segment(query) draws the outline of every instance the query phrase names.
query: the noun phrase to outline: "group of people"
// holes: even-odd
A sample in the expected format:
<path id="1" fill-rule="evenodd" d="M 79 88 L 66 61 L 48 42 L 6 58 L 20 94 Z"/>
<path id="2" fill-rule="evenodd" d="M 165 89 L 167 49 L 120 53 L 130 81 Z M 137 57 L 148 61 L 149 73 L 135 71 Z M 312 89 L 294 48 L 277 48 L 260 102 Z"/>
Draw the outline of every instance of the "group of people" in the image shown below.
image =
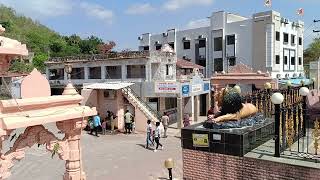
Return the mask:
<path id="1" fill-rule="evenodd" d="M 156 122 L 156 126 L 154 130 L 152 129 L 151 120 L 147 120 L 147 132 L 146 143 L 145 148 L 149 149 L 150 146 L 155 146 L 154 151 L 156 153 L 160 145 L 162 151 L 163 148 L 163 146 L 160 142 L 161 135 L 160 122 Z M 161 119 L 162 125 L 163 123 L 164 131 L 164 136 L 162 137 L 166 138 L 167 136 L 167 131 L 169 123 L 169 116 L 165 113 L 164 113 Z"/>
<path id="2" fill-rule="evenodd" d="M 114 132 L 115 123 L 115 119 L 117 118 L 115 114 L 111 111 L 107 111 L 107 115 L 105 119 L 101 122 L 100 114 L 99 113 L 90 120 L 89 121 L 90 134 L 93 135 L 93 131 L 95 134 L 95 136 L 99 137 L 98 132 L 102 130 L 102 134 L 105 135 L 107 130 L 108 124 L 110 125 L 111 132 Z"/>

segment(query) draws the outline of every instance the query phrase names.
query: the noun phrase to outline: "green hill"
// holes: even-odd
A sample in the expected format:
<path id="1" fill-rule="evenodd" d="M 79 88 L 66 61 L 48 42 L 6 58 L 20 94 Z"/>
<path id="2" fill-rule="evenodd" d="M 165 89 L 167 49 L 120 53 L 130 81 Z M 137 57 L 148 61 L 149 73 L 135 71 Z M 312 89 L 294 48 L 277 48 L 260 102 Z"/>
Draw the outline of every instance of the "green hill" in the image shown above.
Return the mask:
<path id="1" fill-rule="evenodd" d="M 15 39 L 21 42 L 26 44 L 29 51 L 35 53 L 35 56 L 33 60 L 33 66 L 37 67 L 39 70 L 43 71 L 45 67 L 43 62 L 48 59 L 48 56 L 54 57 L 55 56 L 66 56 L 82 54 L 92 54 L 99 53 L 99 47 L 106 45 L 111 45 L 103 43 L 102 39 L 94 36 L 91 36 L 85 39 L 81 39 L 78 35 L 62 36 L 58 33 L 41 24 L 40 23 L 22 15 L 17 14 L 14 9 L 6 7 L 0 4 L 0 24 L 6 28 L 4 36 Z M 29 71 L 30 67 L 23 69 L 24 65 L 19 62 L 15 62 L 12 67 L 10 71 L 16 72 Z M 116 45 L 114 44 L 111 49 Z"/>

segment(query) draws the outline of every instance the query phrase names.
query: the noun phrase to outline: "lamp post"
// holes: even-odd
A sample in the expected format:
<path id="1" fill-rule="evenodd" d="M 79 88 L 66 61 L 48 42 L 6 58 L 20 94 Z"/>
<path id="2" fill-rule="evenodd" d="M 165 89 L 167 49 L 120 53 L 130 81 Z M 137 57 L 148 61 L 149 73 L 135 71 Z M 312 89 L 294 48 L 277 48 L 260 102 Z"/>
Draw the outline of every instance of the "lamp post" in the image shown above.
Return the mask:
<path id="1" fill-rule="evenodd" d="M 315 84 L 316 78 L 312 78 L 312 89 L 316 88 L 315 87 Z"/>
<path id="2" fill-rule="evenodd" d="M 165 160 L 164 165 L 166 169 L 167 167 L 169 174 L 169 179 L 172 180 L 172 170 L 174 167 L 174 162 L 172 158 L 168 158 L 170 159 Z"/>
<path id="3" fill-rule="evenodd" d="M 275 152 L 274 156 L 276 157 L 280 157 L 280 117 L 281 113 L 280 106 L 284 99 L 283 95 L 280 93 L 274 93 L 271 98 L 272 103 L 275 105 Z"/>
<path id="4" fill-rule="evenodd" d="M 306 124 L 307 126 L 306 117 L 307 117 L 306 112 L 307 114 L 306 109 L 306 97 L 309 93 L 309 89 L 306 87 L 301 87 L 299 90 L 300 95 L 303 96 L 303 103 L 302 101 L 303 105 L 302 108 L 304 109 L 302 110 L 303 116 L 303 136 L 306 136 Z"/>
<path id="5" fill-rule="evenodd" d="M 78 94 L 71 82 L 71 78 L 72 66 L 71 64 L 65 64 L 65 65 L 64 69 L 67 74 L 68 83 L 66 87 L 65 87 L 63 92 L 62 95 L 74 95 Z"/>

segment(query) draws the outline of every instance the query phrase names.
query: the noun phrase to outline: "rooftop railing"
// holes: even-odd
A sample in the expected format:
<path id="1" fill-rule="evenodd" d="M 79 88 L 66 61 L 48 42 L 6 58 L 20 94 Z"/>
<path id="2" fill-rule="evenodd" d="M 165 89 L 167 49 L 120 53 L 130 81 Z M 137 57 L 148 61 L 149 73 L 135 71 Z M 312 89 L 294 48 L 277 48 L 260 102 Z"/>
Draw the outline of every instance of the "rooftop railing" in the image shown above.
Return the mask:
<path id="1" fill-rule="evenodd" d="M 73 56 L 59 57 L 55 57 L 49 58 L 48 62 L 63 62 L 72 61 L 91 60 L 96 60 L 115 59 L 120 59 L 144 58 L 148 57 L 150 55 L 149 51 L 130 51 L 126 52 L 112 52 L 105 54 L 101 54 L 83 55 Z"/>

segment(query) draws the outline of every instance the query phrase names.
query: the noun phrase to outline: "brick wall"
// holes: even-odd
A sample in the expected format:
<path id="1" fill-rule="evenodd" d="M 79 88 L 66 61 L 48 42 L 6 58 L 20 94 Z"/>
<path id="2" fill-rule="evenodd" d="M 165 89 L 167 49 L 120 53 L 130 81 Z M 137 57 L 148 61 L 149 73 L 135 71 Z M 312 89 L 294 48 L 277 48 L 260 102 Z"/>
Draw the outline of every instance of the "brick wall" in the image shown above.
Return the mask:
<path id="1" fill-rule="evenodd" d="M 318 169 L 304 167 L 291 165 L 256 159 L 243 157 L 232 156 L 220 154 L 198 151 L 186 149 L 183 149 L 183 172 L 184 180 L 237 180 L 241 179 L 258 180 L 280 179 L 293 180 L 315 180 L 320 179 L 320 170 Z"/>

